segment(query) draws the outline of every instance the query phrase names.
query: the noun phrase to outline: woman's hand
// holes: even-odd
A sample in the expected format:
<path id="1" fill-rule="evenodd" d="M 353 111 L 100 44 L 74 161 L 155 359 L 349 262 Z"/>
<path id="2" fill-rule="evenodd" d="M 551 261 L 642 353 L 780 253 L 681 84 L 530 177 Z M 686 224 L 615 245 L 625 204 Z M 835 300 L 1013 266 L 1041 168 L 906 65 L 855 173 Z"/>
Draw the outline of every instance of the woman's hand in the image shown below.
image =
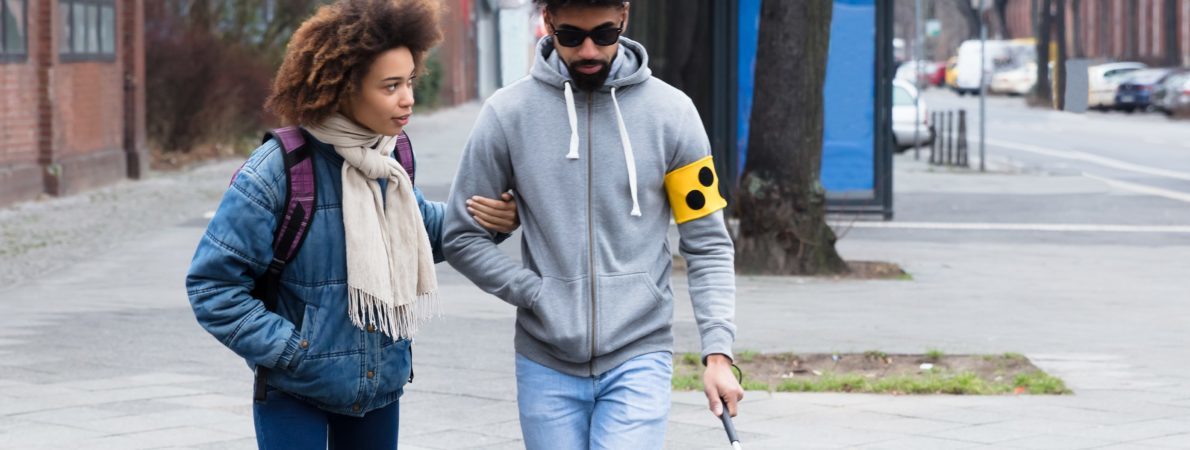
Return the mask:
<path id="1" fill-rule="evenodd" d="M 492 199 L 480 196 L 474 196 L 466 201 L 468 211 L 479 224 L 488 230 L 506 234 L 512 233 L 520 225 L 515 199 L 511 193 L 506 192 L 501 195 L 501 199 Z"/>

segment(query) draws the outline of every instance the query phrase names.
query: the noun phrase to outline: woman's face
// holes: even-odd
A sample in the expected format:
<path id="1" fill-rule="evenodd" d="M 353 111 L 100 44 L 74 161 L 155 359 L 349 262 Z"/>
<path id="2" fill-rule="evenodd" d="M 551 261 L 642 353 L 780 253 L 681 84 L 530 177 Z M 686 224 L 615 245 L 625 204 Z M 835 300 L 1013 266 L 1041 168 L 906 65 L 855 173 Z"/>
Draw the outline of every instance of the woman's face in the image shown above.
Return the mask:
<path id="1" fill-rule="evenodd" d="M 405 47 L 398 47 L 380 54 L 373 62 L 367 74 L 362 78 L 361 83 L 343 106 L 344 114 L 357 123 L 381 135 L 392 136 L 398 135 L 409 121 L 414 103 L 413 82 L 416 67 L 410 50 Z"/>

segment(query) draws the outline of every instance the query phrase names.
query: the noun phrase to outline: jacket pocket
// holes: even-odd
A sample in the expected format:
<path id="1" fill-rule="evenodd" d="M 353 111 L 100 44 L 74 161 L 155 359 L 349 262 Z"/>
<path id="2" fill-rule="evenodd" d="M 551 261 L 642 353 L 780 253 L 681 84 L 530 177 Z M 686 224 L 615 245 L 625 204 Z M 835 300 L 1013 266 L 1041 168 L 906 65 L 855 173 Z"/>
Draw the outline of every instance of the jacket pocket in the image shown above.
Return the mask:
<path id="1" fill-rule="evenodd" d="M 377 395 L 395 392 L 403 388 L 410 378 L 412 367 L 411 341 L 404 339 L 393 341 L 387 337 L 381 337 L 385 340 L 381 347 L 379 367 L 371 376 L 377 380 L 379 388 L 384 390 Z"/>
<path id="2" fill-rule="evenodd" d="M 596 343 L 596 356 L 600 356 L 620 349 L 671 325 L 673 314 L 673 302 L 666 299 L 657 286 L 655 280 L 645 272 L 606 275 L 598 277 L 598 286 L 599 290 Z"/>
<path id="3" fill-rule="evenodd" d="M 588 276 L 575 279 L 561 279 L 542 276 L 542 285 L 528 310 L 522 309 L 519 314 L 519 324 L 526 333 L 551 347 L 556 358 L 572 362 L 584 362 L 590 359 L 589 331 L 591 327 L 590 320 L 590 305 L 587 284 Z"/>
<path id="4" fill-rule="evenodd" d="M 280 373 L 270 373 L 269 383 L 283 391 L 314 402 L 317 404 L 346 409 L 357 399 L 359 393 L 360 361 L 362 357 L 358 352 L 328 352 L 332 345 L 329 341 L 332 337 L 324 335 L 323 330 L 318 329 L 329 319 L 321 315 L 327 312 L 316 306 L 306 303 L 303 312 L 299 334 L 299 348 L 288 368 Z"/>
<path id="5" fill-rule="evenodd" d="M 312 339 L 313 331 L 316 321 L 317 307 L 309 304 L 304 304 L 301 317 L 298 324 L 299 345 L 295 353 L 289 362 L 288 366 L 284 368 L 284 371 L 292 375 L 298 371 L 302 363 L 311 352 L 314 339 Z"/>

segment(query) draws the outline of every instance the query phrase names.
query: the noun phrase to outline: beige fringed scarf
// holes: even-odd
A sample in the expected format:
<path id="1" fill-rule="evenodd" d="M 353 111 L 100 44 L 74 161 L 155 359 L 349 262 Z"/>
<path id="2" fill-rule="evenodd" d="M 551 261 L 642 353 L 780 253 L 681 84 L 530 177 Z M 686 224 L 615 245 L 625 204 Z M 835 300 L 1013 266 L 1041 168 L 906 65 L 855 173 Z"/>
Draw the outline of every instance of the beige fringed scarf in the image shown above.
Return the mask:
<path id="1" fill-rule="evenodd" d="M 345 232 L 349 315 L 356 326 L 362 329 L 372 324 L 393 339 L 413 337 L 419 326 L 437 314 L 437 283 L 431 247 L 409 177 L 398 161 L 391 157 L 396 137 L 378 135 L 337 113 L 319 125 L 306 128 L 317 139 L 332 146 L 346 161 L 342 168 L 342 213 Z M 379 178 L 388 178 L 385 196 L 381 196 Z"/>

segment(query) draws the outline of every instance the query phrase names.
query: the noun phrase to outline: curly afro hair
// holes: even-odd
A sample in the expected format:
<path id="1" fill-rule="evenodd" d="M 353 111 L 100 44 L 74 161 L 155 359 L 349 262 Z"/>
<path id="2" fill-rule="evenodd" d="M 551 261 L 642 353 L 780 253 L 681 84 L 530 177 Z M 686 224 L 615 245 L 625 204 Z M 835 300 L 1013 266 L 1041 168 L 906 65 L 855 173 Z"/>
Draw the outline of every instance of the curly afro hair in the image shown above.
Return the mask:
<path id="1" fill-rule="evenodd" d="M 409 48 L 420 73 L 426 53 L 443 38 L 439 25 L 441 10 L 438 0 L 339 0 L 333 4 L 322 7 L 296 31 L 287 48 L 285 58 L 274 80 L 272 92 L 264 107 L 288 125 L 309 125 L 319 123 L 337 111 L 343 100 L 353 93 L 377 56 L 391 49 L 403 47 Z"/>
<path id="2" fill-rule="evenodd" d="M 625 0 L 533 0 L 537 6 L 546 10 L 552 14 L 564 7 L 571 6 L 596 7 L 623 7 L 628 2 Z"/>

